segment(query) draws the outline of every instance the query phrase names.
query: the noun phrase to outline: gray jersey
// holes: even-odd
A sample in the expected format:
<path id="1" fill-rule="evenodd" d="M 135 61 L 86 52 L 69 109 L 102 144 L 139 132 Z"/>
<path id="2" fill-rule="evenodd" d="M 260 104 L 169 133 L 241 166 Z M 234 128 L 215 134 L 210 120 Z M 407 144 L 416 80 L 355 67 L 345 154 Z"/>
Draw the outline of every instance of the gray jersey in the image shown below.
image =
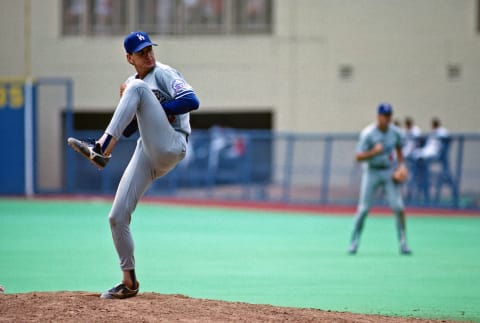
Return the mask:
<path id="1" fill-rule="evenodd" d="M 372 149 L 377 143 L 381 143 L 383 147 L 382 152 L 364 161 L 365 167 L 363 173 L 361 183 L 359 200 L 356 215 L 354 221 L 354 229 L 352 235 L 352 241 L 349 253 L 355 253 L 358 246 L 365 219 L 370 209 L 374 199 L 376 190 L 383 185 L 388 203 L 394 212 L 397 222 L 398 236 L 401 244 L 402 250 L 406 250 L 404 217 L 404 206 L 401 191 L 401 186 L 395 183 L 391 178 L 392 168 L 396 162 L 395 153 L 395 148 L 401 148 L 403 145 L 403 137 L 399 128 L 391 124 L 385 132 L 378 129 L 377 124 L 372 124 L 367 127 L 361 132 L 359 141 L 357 147 L 357 153 L 364 152 Z"/>
<path id="2" fill-rule="evenodd" d="M 372 149 L 377 143 L 381 143 L 384 151 L 365 161 L 369 168 L 388 168 L 394 165 L 395 157 L 395 148 L 403 146 L 403 137 L 400 129 L 392 124 L 390 124 L 387 130 L 383 132 L 379 129 L 375 123 L 368 126 L 361 132 L 359 141 L 357 147 L 357 152 L 363 152 Z"/>
<path id="3" fill-rule="evenodd" d="M 188 84 L 180 73 L 173 68 L 160 62 L 156 62 L 156 67 L 142 79 L 146 82 L 159 101 L 161 103 L 162 103 L 176 99 L 193 92 L 193 88 Z M 189 113 L 172 116 L 169 116 L 170 123 L 175 130 L 180 131 L 188 135 L 191 133 L 191 129 L 189 119 Z M 135 74 L 126 80 L 127 85 L 132 80 L 136 78 Z"/>

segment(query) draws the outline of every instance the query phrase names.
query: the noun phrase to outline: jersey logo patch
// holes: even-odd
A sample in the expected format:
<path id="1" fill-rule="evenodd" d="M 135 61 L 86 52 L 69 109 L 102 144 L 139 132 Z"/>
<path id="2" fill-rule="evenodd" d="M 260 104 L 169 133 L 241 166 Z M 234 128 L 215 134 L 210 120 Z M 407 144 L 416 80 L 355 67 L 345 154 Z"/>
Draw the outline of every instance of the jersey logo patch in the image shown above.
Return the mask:
<path id="1" fill-rule="evenodd" d="M 183 90 L 184 90 L 186 86 L 186 82 L 182 79 L 175 79 L 172 84 L 172 87 L 175 93 L 176 94 L 177 94 Z"/>

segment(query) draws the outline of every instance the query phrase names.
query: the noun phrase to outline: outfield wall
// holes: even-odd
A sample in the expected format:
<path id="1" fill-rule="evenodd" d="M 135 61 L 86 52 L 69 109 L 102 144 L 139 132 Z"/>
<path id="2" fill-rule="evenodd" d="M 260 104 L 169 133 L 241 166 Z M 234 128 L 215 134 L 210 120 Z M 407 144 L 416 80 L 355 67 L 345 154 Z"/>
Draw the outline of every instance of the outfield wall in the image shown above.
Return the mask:
<path id="1" fill-rule="evenodd" d="M 207 131 L 194 131 L 189 141 L 189 148 L 186 158 L 170 173 L 154 182 L 145 195 L 150 196 L 206 200 L 216 199 L 306 205 L 355 205 L 358 197 L 362 167 L 354 161 L 354 152 L 359 135 L 353 133 L 333 134 L 299 134 L 265 131 L 231 130 L 221 139 L 223 144 L 219 145 L 218 135 Z M 460 209 L 480 209 L 480 162 L 477 152 L 480 147 L 480 134 L 458 134 L 453 134 L 448 155 L 450 164 L 447 175 L 438 162 L 430 166 L 428 185 L 421 181 L 414 181 L 402 187 L 406 204 L 410 206 L 455 208 Z M 116 148 L 114 157 L 103 171 L 99 171 L 78 154 L 71 151 L 67 152 L 66 184 L 65 191 L 74 194 L 114 195 L 121 176 L 136 145 L 136 138 L 121 140 Z M 101 131 L 73 131 L 78 137 L 96 137 Z M 376 204 L 385 205 L 384 193 L 380 190 L 376 197 Z M 453 181 L 440 181 L 448 175 Z"/>
<path id="2" fill-rule="evenodd" d="M 158 59 L 179 69 L 196 90 L 201 102 L 199 113 L 269 111 L 272 115 L 272 131 L 293 133 L 356 133 L 375 118 L 375 108 L 379 101 L 389 101 L 394 105 L 396 119 L 411 115 L 423 131 L 429 131 L 431 118 L 437 116 L 451 132 L 478 132 L 480 92 L 477 88 L 480 80 L 479 0 L 360 0 L 305 0 L 291 1 L 273 0 L 272 33 L 257 35 L 151 35 L 160 44 L 155 50 Z M 5 0 L 0 3 L 2 38 L 0 76 L 30 79 L 51 76 L 72 79 L 73 88 L 72 109 L 79 111 L 110 113 L 117 103 L 119 84 L 134 71 L 124 58 L 123 35 L 62 35 L 62 0 Z M 65 107 L 63 93 L 48 89 L 42 98 L 38 123 L 40 183 L 52 190 L 61 189 L 64 179 L 61 171 L 64 151 L 61 119 Z"/>

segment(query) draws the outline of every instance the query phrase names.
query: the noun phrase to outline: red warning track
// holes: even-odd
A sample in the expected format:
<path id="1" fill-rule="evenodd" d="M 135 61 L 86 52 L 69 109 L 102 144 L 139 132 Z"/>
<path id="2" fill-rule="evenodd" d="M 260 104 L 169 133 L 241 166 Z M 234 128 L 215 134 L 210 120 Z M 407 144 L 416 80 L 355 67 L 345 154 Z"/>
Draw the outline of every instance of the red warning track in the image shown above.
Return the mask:
<path id="1" fill-rule="evenodd" d="M 323 215 L 327 214 L 331 214 L 347 216 L 353 216 L 357 207 L 350 205 L 329 205 L 297 204 L 248 201 L 223 200 L 213 199 L 193 199 L 154 197 L 147 196 L 142 198 L 141 203 L 170 205 L 198 207 L 206 207 L 253 210 L 260 210 L 270 212 L 303 213 Z M 480 216 L 480 210 L 476 210 L 445 208 L 407 207 L 406 210 L 408 216 Z M 69 200 L 76 201 L 97 200 L 112 201 L 114 196 L 106 195 L 42 195 L 32 198 L 36 200 Z M 371 214 L 380 215 L 391 215 L 391 210 L 387 207 L 383 207 L 377 206 L 372 208 Z"/>

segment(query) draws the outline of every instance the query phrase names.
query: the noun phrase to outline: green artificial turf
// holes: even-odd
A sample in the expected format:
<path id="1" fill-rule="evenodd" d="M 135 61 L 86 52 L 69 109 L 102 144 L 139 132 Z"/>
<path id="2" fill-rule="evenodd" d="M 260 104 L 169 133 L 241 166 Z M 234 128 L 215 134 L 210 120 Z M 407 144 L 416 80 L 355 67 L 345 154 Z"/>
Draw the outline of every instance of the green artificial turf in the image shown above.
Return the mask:
<path id="1" fill-rule="evenodd" d="M 352 224 L 352 216 L 315 215 L 205 207 L 170 206 L 149 204 L 140 204 L 134 214 L 132 224 L 136 250 L 137 273 L 142 290 L 168 294 L 183 294 L 193 297 L 349 312 L 440 319 L 480 321 L 480 217 L 409 217 L 407 221 L 408 239 L 414 255 L 405 257 L 399 254 L 394 221 L 391 216 L 372 216 L 367 219 L 359 251 L 354 257 L 346 253 Z M 0 199 L 0 284 L 10 293 L 65 290 L 102 292 L 120 281 L 121 277 L 108 223 L 109 202 L 88 200 L 84 202 Z"/>

